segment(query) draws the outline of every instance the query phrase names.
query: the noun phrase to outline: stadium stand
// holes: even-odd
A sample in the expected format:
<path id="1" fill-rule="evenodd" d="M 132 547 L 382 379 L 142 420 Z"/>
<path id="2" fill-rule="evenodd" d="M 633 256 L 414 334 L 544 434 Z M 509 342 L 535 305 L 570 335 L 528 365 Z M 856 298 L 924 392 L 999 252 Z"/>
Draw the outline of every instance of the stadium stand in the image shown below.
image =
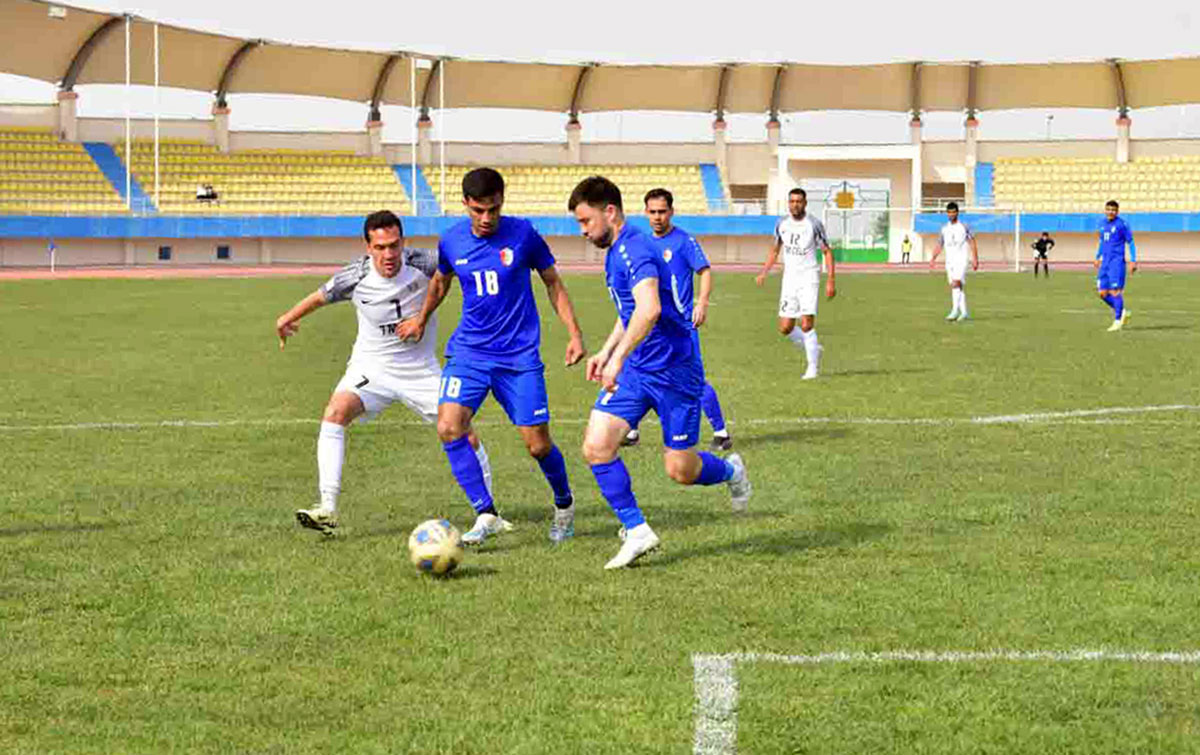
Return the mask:
<path id="1" fill-rule="evenodd" d="M 604 175 L 620 185 L 627 209 L 640 210 L 640 203 L 645 192 L 660 186 L 673 192 L 675 211 L 682 215 L 709 214 L 709 205 L 698 164 L 682 165 L 628 165 L 519 165 L 499 166 L 506 183 L 505 212 L 520 215 L 562 215 L 567 213 L 566 204 L 571 191 L 580 180 L 591 175 Z M 475 166 L 446 165 L 444 211 L 448 214 L 461 214 L 461 183 L 463 176 Z M 426 171 L 435 197 L 442 198 L 442 171 L 435 166 Z"/>
<path id="2" fill-rule="evenodd" d="M 119 213 L 126 210 L 123 200 L 81 144 L 60 142 L 50 129 L 6 127 L 0 130 L 0 212 L 43 215 L 56 214 Z"/>
<path id="3" fill-rule="evenodd" d="M 269 149 L 222 153 L 212 145 L 198 141 L 171 139 L 160 142 L 160 169 L 159 212 L 203 215 L 224 214 L 362 215 L 384 207 L 400 214 L 410 214 L 410 203 L 391 166 L 382 159 L 338 151 Z M 148 194 L 153 194 L 154 166 L 153 141 L 136 139 L 132 144 L 132 171 Z M 216 201 L 198 201 L 197 188 L 210 185 L 216 192 Z M 124 144 L 117 144 L 117 154 L 124 160 Z"/>
<path id="4" fill-rule="evenodd" d="M 994 187 L 995 205 L 1032 212 L 1095 212 L 1109 199 L 1118 198 L 1123 212 L 1175 212 L 1200 210 L 1200 155 L 1156 156 L 1120 163 L 1108 158 L 1061 158 L 1051 157 L 1003 158 L 995 162 Z"/>

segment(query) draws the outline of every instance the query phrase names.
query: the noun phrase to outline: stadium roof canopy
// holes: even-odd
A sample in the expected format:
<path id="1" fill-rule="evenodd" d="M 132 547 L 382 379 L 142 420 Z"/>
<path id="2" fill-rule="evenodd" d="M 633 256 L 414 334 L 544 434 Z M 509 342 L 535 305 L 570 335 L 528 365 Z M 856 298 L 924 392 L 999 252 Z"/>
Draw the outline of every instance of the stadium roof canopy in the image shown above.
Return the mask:
<path id="1" fill-rule="evenodd" d="M 443 86 L 446 108 L 516 108 L 570 113 L 639 110 L 730 113 L 772 113 L 829 110 L 872 110 L 898 112 L 1002 110 L 1028 108 L 1095 108 L 1116 110 L 1200 103 L 1200 58 L 1011 64 L 920 62 L 863 65 L 767 64 L 684 65 L 546 64 L 437 58 L 412 51 L 378 52 L 299 46 L 213 34 L 174 26 L 159 26 L 161 86 L 212 92 L 222 104 L 229 93 L 280 94 L 319 96 L 382 105 L 438 107 Z M 50 82 L 68 91 L 80 84 L 121 84 L 125 82 L 125 17 L 32 0 L 0 0 L 0 71 Z M 134 17 L 130 26 L 130 82 L 140 85 L 154 84 L 154 23 Z"/>

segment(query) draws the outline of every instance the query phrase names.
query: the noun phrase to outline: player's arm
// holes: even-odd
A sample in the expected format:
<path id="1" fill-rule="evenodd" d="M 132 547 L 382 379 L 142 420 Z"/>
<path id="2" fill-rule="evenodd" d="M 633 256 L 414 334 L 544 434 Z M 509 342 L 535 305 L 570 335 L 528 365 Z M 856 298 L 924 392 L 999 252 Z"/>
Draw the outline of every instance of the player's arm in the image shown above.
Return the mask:
<path id="1" fill-rule="evenodd" d="M 581 330 L 565 283 L 553 265 L 538 271 L 538 273 L 546 287 L 549 299 L 559 318 L 567 328 L 569 336 L 564 362 L 568 366 L 576 364 L 587 354 Z"/>
<path id="2" fill-rule="evenodd" d="M 298 302 L 286 312 L 277 318 L 276 325 L 276 330 L 279 341 L 281 351 L 285 346 L 286 339 L 295 334 L 299 329 L 298 321 L 308 314 L 325 305 L 327 301 L 324 291 L 319 288 Z"/>
<path id="3" fill-rule="evenodd" d="M 935 243 L 929 262 L 931 268 L 933 268 L 936 260 L 943 250 L 943 242 L 940 233 L 937 240 Z"/>
<path id="4" fill-rule="evenodd" d="M 832 299 L 836 294 L 835 274 L 836 276 L 834 255 L 830 247 L 823 223 L 813 219 L 814 230 L 817 243 L 823 254 L 824 266 L 827 271 L 826 286 L 826 298 Z"/>
<path id="5" fill-rule="evenodd" d="M 1103 253 L 1103 235 L 1101 234 L 1094 260 L 1093 264 L 1094 268 L 1098 269 L 1100 265 Z"/>
<path id="6" fill-rule="evenodd" d="M 403 341 L 420 341 L 423 337 L 428 320 L 440 305 L 448 293 L 454 277 L 454 273 L 448 273 L 438 270 L 430 281 L 426 297 L 420 313 L 413 317 L 401 321 L 396 327 L 396 337 Z"/>
<path id="7" fill-rule="evenodd" d="M 1138 268 L 1136 247 L 1134 241 L 1133 236 L 1131 231 L 1127 230 L 1128 243 L 1130 258 L 1130 271 L 1135 272 Z"/>
<path id="8" fill-rule="evenodd" d="M 970 247 L 972 258 L 972 264 L 973 270 L 979 270 L 979 258 L 977 244 L 976 240 L 972 234 L 969 239 Z"/>
<path id="9" fill-rule="evenodd" d="M 587 360 L 585 376 L 588 381 L 599 381 L 603 368 L 611 356 L 616 346 L 624 335 L 624 326 L 618 316 L 614 326 L 600 351 Z"/>
<path id="10" fill-rule="evenodd" d="M 606 390 L 611 391 L 615 389 L 618 376 L 628 356 L 645 338 L 658 320 L 661 313 L 661 303 L 658 292 L 658 278 L 644 278 L 635 285 L 632 291 L 635 302 L 635 308 L 623 333 L 614 347 L 600 374 L 601 385 Z"/>
<path id="11" fill-rule="evenodd" d="M 767 276 L 777 260 L 782 244 L 781 240 L 777 236 L 768 252 L 767 258 L 760 272 L 756 277 L 756 284 L 762 286 Z"/>
<path id="12" fill-rule="evenodd" d="M 712 274 L 711 267 L 704 267 L 697 272 L 699 282 L 698 297 L 693 310 L 692 320 L 694 327 L 699 328 L 706 322 L 709 303 L 712 287 Z"/>

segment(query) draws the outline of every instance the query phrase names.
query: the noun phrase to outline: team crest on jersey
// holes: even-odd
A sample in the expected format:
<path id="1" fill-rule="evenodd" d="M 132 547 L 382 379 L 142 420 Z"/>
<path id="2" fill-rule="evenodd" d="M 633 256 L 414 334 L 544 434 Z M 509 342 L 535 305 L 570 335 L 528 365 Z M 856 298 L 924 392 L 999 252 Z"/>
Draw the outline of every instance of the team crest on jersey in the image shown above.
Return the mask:
<path id="1" fill-rule="evenodd" d="M 669 248 L 665 248 L 663 251 L 663 255 L 664 261 L 669 262 L 671 261 L 673 254 Z"/>
<path id="2" fill-rule="evenodd" d="M 514 254 L 511 248 L 506 247 L 500 250 L 499 255 L 501 261 L 503 265 L 508 266 L 512 264 L 514 258 Z"/>

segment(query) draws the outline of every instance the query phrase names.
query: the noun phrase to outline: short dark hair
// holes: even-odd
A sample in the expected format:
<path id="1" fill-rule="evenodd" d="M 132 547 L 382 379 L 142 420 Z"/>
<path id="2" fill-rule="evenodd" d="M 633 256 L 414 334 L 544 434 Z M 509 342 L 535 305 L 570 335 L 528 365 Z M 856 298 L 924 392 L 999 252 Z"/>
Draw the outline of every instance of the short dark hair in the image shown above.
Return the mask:
<path id="1" fill-rule="evenodd" d="M 644 197 L 644 204 L 648 204 L 652 199 L 661 199 L 665 200 L 669 208 L 673 209 L 673 195 L 668 189 L 661 188 L 655 188 L 647 192 Z"/>
<path id="2" fill-rule="evenodd" d="M 799 195 L 807 199 L 807 195 L 806 191 L 802 188 L 797 187 L 790 190 L 788 194 L 789 197 L 793 195 Z"/>
<path id="3" fill-rule="evenodd" d="M 1111 206 L 1116 209 L 1119 209 L 1119 203 L 1115 200 L 1109 199 L 1105 205 L 1106 207 Z"/>
<path id="4" fill-rule="evenodd" d="M 601 209 L 610 204 L 623 211 L 623 206 L 620 190 L 613 182 L 602 176 L 591 176 L 582 180 L 575 188 L 570 196 L 568 203 L 568 210 L 573 212 L 579 204 L 586 204 L 597 209 Z"/>
<path id="5" fill-rule="evenodd" d="M 1043 231 L 1042 234 L 1044 236 L 1048 236 L 1049 234 L 1049 232 L 1047 231 Z"/>
<path id="6" fill-rule="evenodd" d="M 403 237 L 404 233 L 402 223 L 399 217 L 389 210 L 379 210 L 368 215 L 365 220 L 363 233 L 365 241 L 370 242 L 370 234 L 373 230 L 389 228 L 395 227 L 399 229 L 400 236 Z"/>
<path id="7" fill-rule="evenodd" d="M 947 204 L 945 209 L 948 212 L 952 210 L 957 211 L 960 209 L 956 201 L 952 201 Z"/>
<path id="8" fill-rule="evenodd" d="M 479 200 L 489 198 L 498 195 L 503 195 L 505 190 L 503 178 L 499 172 L 489 167 L 481 167 L 469 171 L 464 177 L 462 183 L 462 190 L 464 199 L 474 199 Z"/>

